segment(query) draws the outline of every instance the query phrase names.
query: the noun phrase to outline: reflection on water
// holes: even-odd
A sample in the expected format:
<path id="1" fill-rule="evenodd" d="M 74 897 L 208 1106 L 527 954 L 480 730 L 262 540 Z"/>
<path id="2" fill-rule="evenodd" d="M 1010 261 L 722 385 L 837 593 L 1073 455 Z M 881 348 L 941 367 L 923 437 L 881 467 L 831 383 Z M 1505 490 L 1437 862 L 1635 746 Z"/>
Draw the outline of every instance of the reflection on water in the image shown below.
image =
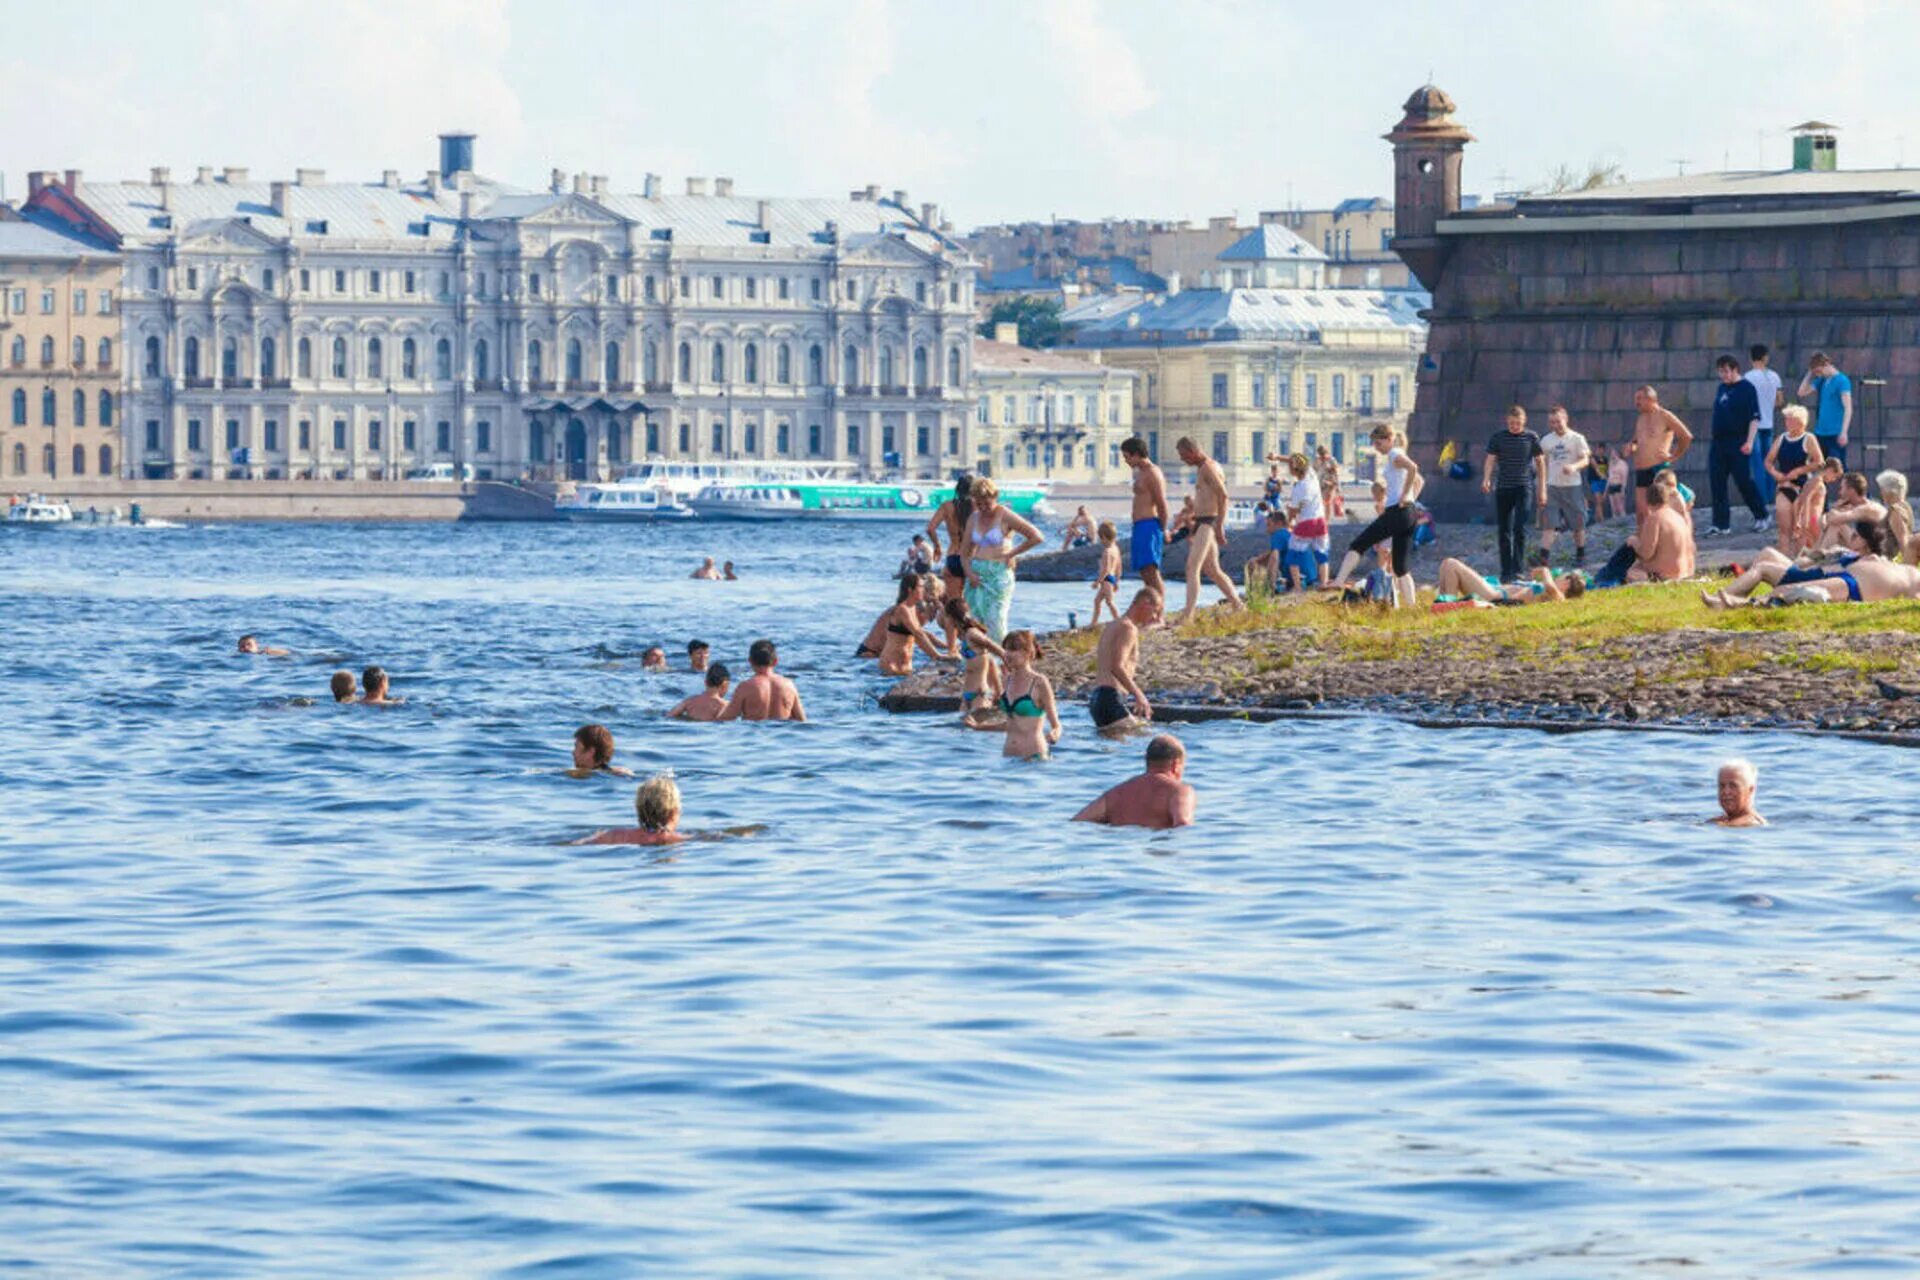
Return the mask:
<path id="1" fill-rule="evenodd" d="M 66 1274 L 665 1275 L 1529 1275 L 1794 1273 L 1870 1263 L 1916 1270 L 1916 1058 L 1912 754 L 1796 738 L 1432 733 L 1371 721 L 1187 728 L 1202 824 L 1163 836 L 1071 828 L 1064 820 L 1139 753 L 1093 740 L 1078 707 L 1052 763 L 1010 767 L 991 736 L 875 711 L 876 678 L 843 657 L 891 596 L 892 536 L 803 528 L 584 529 L 479 527 L 53 532 L 0 537 L 0 653 L 6 677 L 0 981 L 0 1263 Z M 735 668 L 757 635 L 775 636 L 817 722 L 804 726 L 695 726 L 656 719 L 696 681 L 639 672 L 640 650 L 704 637 Z M 563 777 L 572 728 L 591 718 L 612 726 L 624 765 L 676 771 L 692 829 L 765 823 L 763 833 L 662 851 L 570 847 L 560 842 L 630 818 L 631 783 Z M 1756 759 L 1770 830 L 1705 829 L 1720 753 Z M 383 711 L 327 704 L 331 669 L 382 662 L 408 705 Z M 1052 626 L 1087 604 L 1084 586 L 1020 587 L 1015 623 Z M 739 561 L 743 583 L 687 582 L 702 554 Z M 284 662 L 229 653 L 240 630 L 299 651 Z"/>

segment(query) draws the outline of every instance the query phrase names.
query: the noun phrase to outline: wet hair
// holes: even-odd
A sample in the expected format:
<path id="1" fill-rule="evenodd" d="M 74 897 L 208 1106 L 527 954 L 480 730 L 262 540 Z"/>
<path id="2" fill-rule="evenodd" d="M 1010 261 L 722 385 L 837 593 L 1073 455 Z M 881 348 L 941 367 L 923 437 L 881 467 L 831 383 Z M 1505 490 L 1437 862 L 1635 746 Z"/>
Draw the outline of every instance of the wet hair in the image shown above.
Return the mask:
<path id="1" fill-rule="evenodd" d="M 687 645 L 687 652 L 690 656 L 697 652 L 710 650 L 710 645 L 703 640 L 695 639 L 689 641 Z"/>
<path id="2" fill-rule="evenodd" d="M 1754 764 L 1744 758 L 1735 758 L 1724 761 L 1717 770 L 1717 775 L 1731 772 L 1740 778 L 1747 787 L 1757 786 L 1757 769 Z"/>
<path id="3" fill-rule="evenodd" d="M 969 500 L 976 503 L 983 499 L 992 502 L 998 498 L 999 491 L 995 482 L 991 478 L 983 477 L 976 480 L 970 488 Z"/>
<path id="4" fill-rule="evenodd" d="M 1756 362 L 1767 358 L 1770 353 L 1770 348 L 1766 344 L 1756 343 L 1749 347 L 1749 353 L 1751 361 Z"/>
<path id="5" fill-rule="evenodd" d="M 715 663 L 710 666 L 705 674 L 705 686 L 710 689 L 718 688 L 730 682 L 731 677 L 728 667 L 723 663 Z"/>
<path id="6" fill-rule="evenodd" d="M 901 576 L 897 593 L 896 604 L 905 603 L 912 597 L 921 593 L 924 588 L 919 577 L 911 574 Z"/>
<path id="7" fill-rule="evenodd" d="M 244 648 L 247 642 L 251 640 L 257 642 L 257 635 L 253 633 L 245 633 L 238 638 L 237 647 Z"/>
<path id="8" fill-rule="evenodd" d="M 1781 411 L 1782 419 L 1789 422 L 1798 422 L 1803 428 L 1807 425 L 1809 418 L 1809 411 L 1803 406 L 1797 404 L 1784 407 Z"/>
<path id="9" fill-rule="evenodd" d="M 362 686 L 366 693 L 371 694 L 378 688 L 388 684 L 388 677 L 383 668 L 377 665 L 370 665 L 363 669 L 361 680 Z"/>
<path id="10" fill-rule="evenodd" d="M 1147 746 L 1145 756 L 1146 765 L 1150 770 L 1158 766 L 1163 766 L 1182 760 L 1186 754 L 1183 744 L 1171 734 L 1160 734 L 1151 739 Z"/>
<path id="11" fill-rule="evenodd" d="M 1112 521 L 1103 520 L 1098 524 L 1096 532 L 1100 542 L 1113 542 L 1117 537 L 1117 529 Z"/>
<path id="12" fill-rule="evenodd" d="M 681 811 L 681 798 L 678 788 L 671 775 L 661 774 L 648 779 L 638 787 L 635 797 L 635 813 L 639 826 L 650 832 L 663 832 L 672 825 Z"/>
<path id="13" fill-rule="evenodd" d="M 1008 633 L 1001 643 L 1003 650 L 1010 650 L 1017 647 L 1028 651 L 1032 660 L 1037 661 L 1044 656 L 1044 651 L 1034 633 L 1028 629 L 1020 629 Z"/>
<path id="14" fill-rule="evenodd" d="M 1145 458 L 1148 454 L 1146 442 L 1140 437 L 1136 435 L 1124 440 L 1120 446 L 1121 453 L 1126 456 Z"/>
<path id="15" fill-rule="evenodd" d="M 1875 483 L 1881 495 L 1895 502 L 1905 501 L 1908 493 L 1908 479 L 1902 472 L 1889 468 L 1875 477 Z"/>
<path id="16" fill-rule="evenodd" d="M 969 474 L 962 474 L 954 482 L 954 497 L 963 503 L 969 500 L 972 487 L 975 482 L 974 477 Z"/>
<path id="17" fill-rule="evenodd" d="M 1857 534 L 1864 544 L 1869 554 L 1885 557 L 1894 540 L 1890 530 L 1883 521 L 1859 520 L 1852 523 Z"/>
<path id="18" fill-rule="evenodd" d="M 769 668 L 777 663 L 777 650 L 775 644 L 769 639 L 762 638 L 754 641 L 750 646 L 748 655 L 750 666 L 756 669 Z"/>
<path id="19" fill-rule="evenodd" d="M 643 665 L 658 655 L 659 661 L 664 664 L 666 655 L 664 649 L 657 645 L 650 646 L 642 652 Z"/>
<path id="20" fill-rule="evenodd" d="M 1735 357 L 1730 354 L 1723 354 L 1716 359 L 1714 366 L 1716 372 L 1723 369 L 1729 369 L 1739 373 L 1739 363 Z"/>
<path id="21" fill-rule="evenodd" d="M 1527 420 L 1527 413 L 1523 406 L 1516 403 L 1509 406 L 1504 416 L 1509 419 L 1517 417 L 1523 421 Z"/>
<path id="22" fill-rule="evenodd" d="M 355 682 L 353 674 L 347 670 L 338 670 L 330 677 L 330 691 L 336 702 L 346 702 L 352 698 L 355 690 Z"/>
<path id="23" fill-rule="evenodd" d="M 585 725 L 576 730 L 573 742 L 590 750 L 595 768 L 605 768 L 611 761 L 615 748 L 614 736 L 606 726 L 597 723 Z"/>

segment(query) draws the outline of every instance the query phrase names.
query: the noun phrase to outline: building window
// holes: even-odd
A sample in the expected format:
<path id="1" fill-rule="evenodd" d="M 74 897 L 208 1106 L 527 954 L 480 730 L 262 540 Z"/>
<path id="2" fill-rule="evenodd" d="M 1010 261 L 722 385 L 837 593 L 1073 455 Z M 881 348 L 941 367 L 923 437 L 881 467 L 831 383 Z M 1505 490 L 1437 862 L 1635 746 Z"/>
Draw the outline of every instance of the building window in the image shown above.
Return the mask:
<path id="1" fill-rule="evenodd" d="M 368 421 L 367 430 L 367 445 L 370 451 L 377 451 L 381 449 L 382 423 L 377 419 Z"/>
<path id="2" fill-rule="evenodd" d="M 927 351 L 923 346 L 915 346 L 912 359 L 913 385 L 917 387 L 925 387 L 929 385 L 929 373 Z"/>
<path id="3" fill-rule="evenodd" d="M 790 385 L 792 380 L 791 355 L 791 348 L 789 344 L 783 342 L 776 348 L 776 381 L 782 385 Z"/>
<path id="4" fill-rule="evenodd" d="M 72 363 L 76 368 L 84 366 L 86 358 L 86 345 L 84 337 L 77 336 L 73 339 L 72 348 Z"/>
<path id="5" fill-rule="evenodd" d="M 726 379 L 726 355 L 724 345 L 720 342 L 714 342 L 711 347 L 710 358 L 710 381 L 717 383 L 723 383 Z"/>
<path id="6" fill-rule="evenodd" d="M 690 297 L 691 291 L 690 278 L 684 275 L 678 278 L 678 296 L 684 299 Z M 684 452 L 685 447 L 684 444 L 682 447 Z"/>
<path id="7" fill-rule="evenodd" d="M 197 452 L 202 449 L 201 428 L 201 421 L 197 419 L 189 419 L 187 423 L 187 447 L 190 452 Z"/>
<path id="8" fill-rule="evenodd" d="M 28 426 L 28 402 L 26 390 L 16 388 L 12 394 L 12 424 L 16 426 Z"/>
<path id="9" fill-rule="evenodd" d="M 1065 395 L 1058 398 L 1058 421 L 1069 426 L 1075 422 L 1075 398 L 1070 395 Z"/>
<path id="10" fill-rule="evenodd" d="M 408 337 L 403 340 L 401 356 L 401 377 L 405 380 L 413 380 L 418 377 L 417 358 L 417 343 L 412 337 Z"/>
<path id="11" fill-rule="evenodd" d="M 1331 387 L 1332 407 L 1336 409 L 1344 408 L 1346 395 L 1344 374 L 1333 374 L 1331 381 Z"/>
<path id="12" fill-rule="evenodd" d="M 50 336 L 43 336 L 40 349 L 40 362 L 43 367 L 52 367 L 55 357 L 55 346 L 54 339 Z"/>
<path id="13" fill-rule="evenodd" d="M 145 425 L 145 447 L 148 452 L 157 452 L 161 449 L 160 438 L 160 424 L 158 420 L 149 419 Z"/>
<path id="14" fill-rule="evenodd" d="M 86 395 L 83 390 L 77 389 L 72 393 L 73 413 L 73 426 L 82 427 L 86 425 L 86 416 L 87 404 Z"/>
<path id="15" fill-rule="evenodd" d="M 57 425 L 57 399 L 56 394 L 52 388 L 45 388 L 42 394 L 42 425 L 51 427 Z"/>
<path id="16" fill-rule="evenodd" d="M 643 282 L 644 300 L 648 302 L 653 302 L 657 300 L 657 289 L 656 278 L 650 275 L 645 277 Z"/>
<path id="17" fill-rule="evenodd" d="M 810 424 L 808 428 L 808 456 L 819 457 L 822 452 L 822 443 L 823 429 L 820 424 Z"/>
<path id="18" fill-rule="evenodd" d="M 690 382 L 692 378 L 692 361 L 690 344 L 682 341 L 677 348 L 677 380 L 683 382 Z"/>
<path id="19" fill-rule="evenodd" d="M 337 337 L 333 340 L 332 349 L 332 376 L 337 379 L 344 379 L 347 375 L 347 345 L 344 337 Z"/>
<path id="20" fill-rule="evenodd" d="M 157 292 L 160 288 L 160 273 L 157 267 L 150 266 L 147 270 L 147 290 Z"/>
<path id="21" fill-rule="evenodd" d="M 378 379 L 383 377 L 383 346 L 380 338 L 370 338 L 367 345 L 367 373 L 370 378 Z"/>
<path id="22" fill-rule="evenodd" d="M 263 291 L 270 294 L 274 291 L 275 277 L 274 269 L 270 268 L 263 268 L 262 275 Z"/>
<path id="23" fill-rule="evenodd" d="M 303 337 L 298 340 L 296 351 L 297 355 L 297 375 L 303 379 L 309 379 L 313 376 L 311 339 Z"/>
<path id="24" fill-rule="evenodd" d="M 605 345 L 603 355 L 603 379 L 609 385 L 620 382 L 620 349 L 617 343 L 610 342 Z"/>
<path id="25" fill-rule="evenodd" d="M 711 278 L 711 299 L 723 302 L 725 291 L 723 276 L 716 275 Z"/>
<path id="26" fill-rule="evenodd" d="M 238 420 L 228 419 L 225 424 L 225 446 L 227 450 L 232 451 L 237 450 L 240 446 L 240 432 Z"/>
<path id="27" fill-rule="evenodd" d="M 40 297 L 40 313 L 48 315 L 54 314 L 56 307 L 56 295 L 54 289 L 42 289 Z M 195 280 L 195 273 L 190 270 L 190 284 Z"/>
<path id="28" fill-rule="evenodd" d="M 684 456 L 690 452 L 690 439 L 691 423 L 683 419 L 678 425 L 678 451 Z"/>
<path id="29" fill-rule="evenodd" d="M 98 415 L 99 425 L 104 427 L 113 425 L 114 417 L 114 403 L 112 391 L 102 389 L 98 394 Z"/>
<path id="30" fill-rule="evenodd" d="M 42 457 L 42 470 L 47 477 L 52 478 L 57 476 L 55 459 L 56 457 L 54 445 L 48 444 L 43 446 Z"/>
<path id="31" fill-rule="evenodd" d="M 750 385 L 757 385 L 759 381 L 758 354 L 757 344 L 749 342 L 745 347 L 743 353 L 743 377 L 745 382 Z M 749 445 L 749 452 L 753 451 Z"/>
<path id="32" fill-rule="evenodd" d="M 850 344 L 844 348 L 843 355 L 842 385 L 850 387 L 859 385 L 859 357 L 857 348 Z"/>
<path id="33" fill-rule="evenodd" d="M 782 301 L 790 300 L 790 279 L 786 277 L 780 277 L 777 281 L 777 298 Z"/>
<path id="34" fill-rule="evenodd" d="M 109 291 L 102 289 L 98 295 L 98 305 L 97 314 L 104 316 L 113 314 L 113 298 Z"/>
<path id="35" fill-rule="evenodd" d="M 1228 432 L 1214 432 L 1212 439 L 1212 456 L 1215 461 L 1224 464 L 1228 461 L 1229 437 Z"/>
<path id="36" fill-rule="evenodd" d="M 223 380 L 230 384 L 238 379 L 238 362 L 237 339 L 231 335 L 223 339 L 221 349 L 221 375 Z"/>
<path id="37" fill-rule="evenodd" d="M 23 367 L 26 362 L 26 342 L 24 336 L 16 334 L 10 345 L 10 357 L 12 365 L 16 367 Z M 156 339 L 149 339 L 149 343 L 157 345 Z M 149 372 L 157 372 L 156 369 Z"/>
<path id="38" fill-rule="evenodd" d="M 645 445 L 647 454 L 654 455 L 659 452 L 659 424 L 650 419 L 646 422 L 645 433 Z M 648 282 L 651 286 L 651 278 L 649 277 Z"/>
<path id="39" fill-rule="evenodd" d="M 345 451 L 347 447 L 347 424 L 345 420 L 337 419 L 333 423 L 333 450 L 338 451 Z"/>
<path id="40" fill-rule="evenodd" d="M 946 453 L 951 454 L 957 454 L 960 449 L 959 434 L 959 427 L 949 427 L 947 433 Z"/>
<path id="41" fill-rule="evenodd" d="M 303 452 L 311 450 L 312 430 L 311 420 L 300 420 L 297 427 L 297 448 Z"/>
<path id="42" fill-rule="evenodd" d="M 303 294 L 312 292 L 311 269 L 301 268 L 299 274 L 299 289 Z"/>
<path id="43" fill-rule="evenodd" d="M 824 372 L 824 358 L 823 349 L 818 344 L 810 345 L 808 356 L 808 385 L 821 385 L 825 383 Z"/>
<path id="44" fill-rule="evenodd" d="M 73 306 L 73 314 L 83 316 L 87 314 L 87 291 L 83 288 L 76 288 L 73 292 L 72 298 Z"/>
<path id="45" fill-rule="evenodd" d="M 333 293 L 337 295 L 344 295 L 347 291 L 347 273 L 343 270 L 334 270 L 333 275 Z"/>
<path id="46" fill-rule="evenodd" d="M 725 430 L 724 425 L 718 418 L 711 423 L 711 451 L 716 456 L 723 455 L 725 447 Z"/>
<path id="47" fill-rule="evenodd" d="M 367 274 L 369 294 L 380 295 L 383 291 L 382 273 L 378 270 L 369 270 Z"/>
<path id="48" fill-rule="evenodd" d="M 856 282 L 848 279 L 845 283 L 844 293 L 847 301 L 855 301 L 857 296 Z"/>
<path id="49" fill-rule="evenodd" d="M 1374 403 L 1374 378 L 1370 375 L 1363 375 L 1359 381 L 1358 393 L 1359 397 L 1359 408 L 1363 411 L 1372 411 Z"/>
<path id="50" fill-rule="evenodd" d="M 1251 379 L 1251 403 L 1254 408 L 1264 408 L 1266 404 L 1266 379 L 1264 375 L 1254 374 Z"/>
<path id="51" fill-rule="evenodd" d="M 83 446 L 74 445 L 71 452 L 71 474 L 78 476 L 85 474 L 86 466 L 86 454 Z"/>
<path id="52" fill-rule="evenodd" d="M 749 455 L 757 454 L 757 423 L 749 419 L 744 425 L 744 451 Z"/>
<path id="53" fill-rule="evenodd" d="M 927 286 L 925 281 L 916 281 L 915 292 L 917 303 L 924 305 L 927 300 Z"/>
<path id="54" fill-rule="evenodd" d="M 412 270 L 406 270 L 403 277 L 403 292 L 410 295 L 416 293 L 417 286 L 416 273 Z"/>
<path id="55" fill-rule="evenodd" d="M 1010 426 L 1015 425 L 1017 412 L 1016 403 L 1017 397 L 1009 394 L 1002 397 L 1002 420 L 1004 425 Z"/>
<path id="56" fill-rule="evenodd" d="M 406 419 L 403 423 L 402 438 L 402 450 L 410 453 L 416 451 L 416 421 Z"/>
<path id="57" fill-rule="evenodd" d="M 757 299 L 757 277 L 747 276 L 743 281 L 746 299 L 750 301 Z M 748 452 L 753 452 L 750 444 Z"/>
<path id="58" fill-rule="evenodd" d="M 435 447 L 437 453 L 444 454 L 451 452 L 451 424 L 447 421 L 439 421 L 436 425 L 436 434 Z"/>
<path id="59" fill-rule="evenodd" d="M 947 386 L 958 389 L 962 381 L 961 372 L 961 353 L 958 347 L 949 348 L 946 365 L 947 377 Z"/>
<path id="60" fill-rule="evenodd" d="M 787 422 L 782 421 L 776 425 L 776 453 L 781 457 L 791 456 L 791 428 Z"/>
<path id="61" fill-rule="evenodd" d="M 884 387 L 896 387 L 895 372 L 895 352 L 890 346 L 883 346 L 880 351 L 880 365 L 879 382 Z"/>
<path id="62" fill-rule="evenodd" d="M 278 430 L 278 424 L 276 420 L 266 420 L 264 424 L 264 448 L 270 452 L 277 451 L 279 447 Z"/>
<path id="63" fill-rule="evenodd" d="M 1317 375 L 1309 373 L 1305 377 L 1305 407 L 1315 409 L 1318 405 L 1318 396 Z"/>
<path id="64" fill-rule="evenodd" d="M 982 425 L 990 424 L 991 404 L 991 396 L 982 396 L 977 403 L 976 412 L 976 422 Z"/>
<path id="65" fill-rule="evenodd" d="M 484 381 L 490 379 L 490 355 L 488 342 L 484 338 L 475 340 L 474 349 L 474 376 L 478 379 Z M 449 349 L 449 368 L 450 366 L 450 347 Z"/>
<path id="66" fill-rule="evenodd" d="M 659 379 L 658 362 L 658 344 L 652 341 L 647 341 L 643 347 L 643 379 L 650 386 L 658 383 Z"/>
<path id="67" fill-rule="evenodd" d="M 1283 377 L 1276 381 L 1275 388 L 1275 398 L 1277 407 L 1285 409 L 1291 407 L 1291 379 Z"/>
<path id="68" fill-rule="evenodd" d="M 1148 373 L 1145 386 L 1146 404 L 1148 408 L 1155 407 L 1157 400 L 1157 374 Z"/>
<path id="69" fill-rule="evenodd" d="M 490 423 L 486 421 L 480 421 L 475 424 L 476 440 L 476 450 L 481 453 L 491 452 L 491 432 Z"/>
<path id="70" fill-rule="evenodd" d="M 259 374 L 264 379 L 270 380 L 275 378 L 277 370 L 277 345 L 273 337 L 264 337 L 261 342 L 259 361 Z"/>
<path id="71" fill-rule="evenodd" d="M 534 382 L 539 382 L 543 376 L 543 351 L 542 344 L 537 340 L 528 342 L 527 353 L 527 377 Z"/>
<path id="72" fill-rule="evenodd" d="M 1029 470 L 1037 469 L 1039 465 L 1039 453 L 1038 446 L 1029 444 L 1026 449 L 1026 465 Z M 1051 452 L 1051 445 L 1048 450 Z"/>
<path id="73" fill-rule="evenodd" d="M 817 302 L 822 300 L 822 280 L 815 278 L 810 281 L 810 299 Z"/>
<path id="74" fill-rule="evenodd" d="M 1388 406 L 1389 412 L 1395 412 L 1400 409 L 1401 401 L 1401 384 L 1399 376 L 1389 376 L 1387 383 Z"/>
<path id="75" fill-rule="evenodd" d="M 926 423 L 919 423 L 916 428 L 915 445 L 916 453 L 921 456 L 927 455 L 932 451 L 930 428 Z"/>
<path id="76" fill-rule="evenodd" d="M 848 456 L 857 456 L 860 451 L 860 430 L 858 424 L 851 423 L 847 425 L 846 436 L 846 443 Z"/>
<path id="77" fill-rule="evenodd" d="M 1266 461 L 1265 433 L 1261 431 L 1252 431 L 1250 438 L 1250 460 L 1257 465 Z"/>
<path id="78" fill-rule="evenodd" d="M 536 298 L 541 294 L 542 286 L 542 276 L 538 273 L 530 273 L 528 288 L 529 295 Z"/>
<path id="79" fill-rule="evenodd" d="M 1004 447 L 1004 467 L 1010 471 L 1016 466 L 1016 451 L 1015 446 L 1009 444 Z"/>
<path id="80" fill-rule="evenodd" d="M 1226 408 L 1228 401 L 1228 375 L 1221 373 L 1214 373 L 1212 377 L 1212 407 L 1217 408 Z"/>
<path id="81" fill-rule="evenodd" d="M 566 378 L 570 384 L 579 384 L 583 379 L 583 358 L 582 345 L 578 339 L 569 339 L 566 347 L 565 362 Z"/>

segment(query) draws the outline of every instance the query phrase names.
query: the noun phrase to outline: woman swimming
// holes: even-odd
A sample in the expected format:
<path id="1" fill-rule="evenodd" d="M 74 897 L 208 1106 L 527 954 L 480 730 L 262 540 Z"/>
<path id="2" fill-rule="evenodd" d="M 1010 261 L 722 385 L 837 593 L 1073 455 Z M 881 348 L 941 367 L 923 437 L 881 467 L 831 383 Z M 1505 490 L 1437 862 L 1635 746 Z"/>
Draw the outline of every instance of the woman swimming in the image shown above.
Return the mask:
<path id="1" fill-rule="evenodd" d="M 1043 654 L 1038 642 L 1029 629 L 1009 633 L 1003 646 L 1006 668 L 1005 685 L 997 703 L 1006 716 L 1004 756 L 1021 759 L 1047 759 L 1050 744 L 1058 742 L 1063 734 L 1050 681 L 1033 666 Z"/>

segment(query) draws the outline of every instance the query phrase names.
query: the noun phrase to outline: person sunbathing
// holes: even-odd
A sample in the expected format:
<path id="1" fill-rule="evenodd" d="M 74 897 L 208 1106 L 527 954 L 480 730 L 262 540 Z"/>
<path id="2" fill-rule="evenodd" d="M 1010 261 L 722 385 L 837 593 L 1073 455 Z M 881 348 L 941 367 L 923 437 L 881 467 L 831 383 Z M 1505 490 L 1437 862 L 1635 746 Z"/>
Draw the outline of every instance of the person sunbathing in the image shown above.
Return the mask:
<path id="1" fill-rule="evenodd" d="M 1870 602 L 1920 598 L 1920 569 L 1887 559 L 1892 536 L 1883 522 L 1861 520 L 1842 526 L 1849 552 L 1831 565 L 1799 566 L 1771 548 L 1762 549 L 1751 566 L 1720 591 L 1702 594 L 1703 603 L 1712 608 L 1736 608 L 1752 605 L 1751 595 L 1763 583 L 1773 588 L 1767 602 L 1779 604 Z"/>
<path id="2" fill-rule="evenodd" d="M 1436 585 L 1435 607 L 1463 604 L 1473 607 L 1514 606 L 1540 602 L 1559 602 L 1584 596 L 1587 584 L 1584 575 L 1576 570 L 1557 578 L 1544 566 L 1535 568 L 1527 581 L 1504 585 L 1491 582 L 1457 557 L 1442 560 Z"/>

